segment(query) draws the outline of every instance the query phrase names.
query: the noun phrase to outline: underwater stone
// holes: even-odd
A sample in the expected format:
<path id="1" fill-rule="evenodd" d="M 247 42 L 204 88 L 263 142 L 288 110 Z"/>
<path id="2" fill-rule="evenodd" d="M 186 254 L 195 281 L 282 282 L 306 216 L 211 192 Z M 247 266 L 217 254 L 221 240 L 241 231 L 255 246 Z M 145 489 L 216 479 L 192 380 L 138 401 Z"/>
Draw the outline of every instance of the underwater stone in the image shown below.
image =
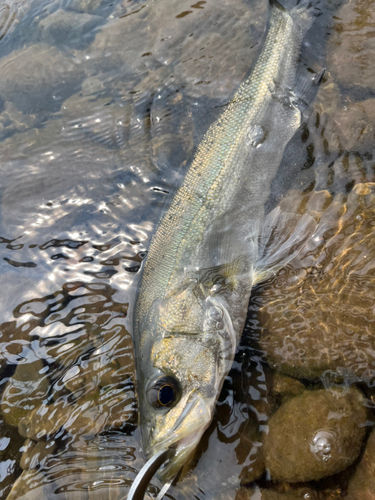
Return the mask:
<path id="1" fill-rule="evenodd" d="M 37 124 L 37 120 L 36 115 L 28 114 L 30 115 L 24 114 L 18 110 L 14 104 L 10 102 L 4 102 L 4 111 L 0 115 L 0 126 L 1 132 L 4 132 L 5 134 L 13 132 L 24 132 Z"/>
<path id="2" fill-rule="evenodd" d="M 18 430 L 20 435 L 26 438 L 32 439 L 34 441 L 38 441 L 46 437 L 48 438 L 59 430 L 63 422 L 64 412 L 61 408 L 56 405 L 46 406 L 48 405 L 41 405 L 19 421 Z"/>
<path id="3" fill-rule="evenodd" d="M 329 41 L 327 66 L 340 84 L 344 86 L 354 86 L 367 87 L 373 90 L 375 89 L 375 67 L 373 63 L 373 56 L 375 49 L 375 38 L 370 34 L 375 21 L 375 14 L 372 0 L 360 0 L 346 4 L 336 13 L 332 36 Z"/>
<path id="4" fill-rule="evenodd" d="M 261 332 L 260 343 L 267 356 L 270 366 L 287 375 L 302 379 L 319 380 L 328 376 L 337 380 L 362 381 L 370 386 L 374 384 L 375 372 L 373 368 L 375 343 L 375 322 L 373 313 L 375 260 L 375 234 L 373 230 L 373 214 L 375 207 L 375 187 L 372 161 L 365 162 L 357 155 L 344 155 L 331 166 L 317 169 L 316 190 L 309 193 L 290 191 L 279 204 L 282 210 L 308 214 L 318 221 L 317 231 L 296 258 L 269 280 L 259 286 L 253 298 L 253 310 L 257 310 Z M 330 185 L 338 193 L 333 197 L 324 187 Z M 363 179 L 373 182 L 357 182 Z"/>
<path id="5" fill-rule="evenodd" d="M 326 137 L 329 142 L 327 145 L 331 154 L 338 152 L 348 151 L 352 150 L 359 151 L 363 150 L 367 151 L 372 147 L 375 131 L 375 99 L 368 99 L 368 100 L 357 102 L 351 102 L 347 104 L 341 104 L 331 111 L 323 121 L 323 125 L 319 131 L 321 135 Z"/>
<path id="6" fill-rule="evenodd" d="M 372 431 L 366 445 L 365 451 L 361 460 L 357 467 L 353 476 L 349 484 L 348 493 L 348 500 L 374 500 L 375 496 L 375 432 Z"/>
<path id="7" fill-rule="evenodd" d="M 8 427 L 6 423 L 1 418 L 0 423 L 0 468 L 1 472 L 0 479 L 0 498 L 6 498 L 16 479 L 17 478 L 18 470 L 17 464 L 19 463 L 21 454 L 20 450 L 23 444 L 23 439 L 14 427 Z"/>
<path id="8" fill-rule="evenodd" d="M 241 431 L 238 444 L 236 448 L 236 456 L 239 463 L 251 462 L 243 467 L 239 476 L 241 485 L 249 484 L 263 475 L 265 471 L 265 466 L 263 449 L 260 445 L 261 437 L 259 430 L 249 419 L 247 424 Z"/>
<path id="9" fill-rule="evenodd" d="M 41 463 L 45 457 L 52 454 L 56 448 L 55 441 L 52 440 L 48 441 L 42 441 L 36 442 L 29 439 L 25 443 L 23 447 L 25 448 L 20 461 L 20 467 L 25 470 L 34 469 L 38 467 Z"/>
<path id="10" fill-rule="evenodd" d="M 103 20 L 100 16 L 95 16 L 83 13 L 79 15 L 76 13 L 64 11 L 63 9 L 59 9 L 41 20 L 39 24 L 39 30 L 44 41 L 53 44 L 59 44 L 60 47 L 66 45 L 76 45 L 83 42 L 91 30 Z"/>
<path id="11" fill-rule="evenodd" d="M 86 12 L 89 13 L 94 12 L 98 9 L 103 5 L 108 4 L 108 0 L 70 0 L 66 6 L 67 9 L 82 13 L 82 12 Z"/>
<path id="12" fill-rule="evenodd" d="M 6 385 L 1 400 L 1 411 L 5 420 L 10 425 L 18 427 L 20 419 L 30 414 L 34 409 L 39 407 L 42 401 L 47 395 L 49 387 L 49 382 L 47 376 L 39 373 L 44 367 L 42 360 L 39 359 L 30 363 L 19 363 L 15 372 Z"/>
<path id="13" fill-rule="evenodd" d="M 358 457 L 366 431 L 365 424 L 367 417 L 367 409 L 363 406 L 364 397 L 358 390 L 352 388 L 345 390 L 326 390 L 308 391 L 284 403 L 269 420 L 269 434 L 265 437 L 264 448 L 266 466 L 273 481 L 302 482 L 317 480 L 337 473 L 347 468 Z"/>
<path id="14" fill-rule="evenodd" d="M 14 51 L 1 59 L 0 66 L 1 77 L 0 86 L 0 93 L 1 97 L 14 103 L 18 109 L 25 113 L 45 112 L 55 108 L 59 108 L 62 101 L 60 99 L 68 97 L 83 76 L 85 71 L 81 62 L 71 57 L 66 56 L 56 48 L 44 43 L 40 43 Z M 55 94 L 58 94 L 59 100 L 54 99 Z"/>
<path id="15" fill-rule="evenodd" d="M 301 394 L 307 390 L 303 384 L 297 380 L 293 378 L 285 376 L 276 372 L 271 378 L 270 383 L 270 388 L 268 396 L 269 401 L 272 408 L 275 409 L 290 399 Z"/>
<path id="16" fill-rule="evenodd" d="M 190 0 L 173 0 L 174 9 L 168 8 L 169 18 L 165 20 L 165 12 L 159 7 L 153 19 L 153 28 L 158 35 L 152 50 L 153 57 L 162 62 L 165 57 L 166 49 L 169 61 L 173 64 L 176 85 L 184 85 L 188 94 L 197 98 L 207 98 L 220 99 L 222 103 L 228 104 L 228 97 L 242 82 L 256 54 L 250 47 L 260 39 L 261 33 L 260 27 L 264 25 L 267 14 L 267 5 L 261 1 L 253 1 L 251 10 L 242 1 L 232 0 L 229 9 L 227 0 L 218 0 L 214 3 L 206 2 L 203 9 L 192 9 Z M 191 15 L 177 17 L 175 15 L 185 11 L 192 11 Z M 200 115 L 199 120 L 204 123 L 204 118 Z M 168 6 L 173 3 L 168 0 Z"/>
<path id="17" fill-rule="evenodd" d="M 288 483 L 275 486 L 271 488 L 264 488 L 260 489 L 257 487 L 251 487 L 247 488 L 243 487 L 237 490 L 236 495 L 234 500 L 324 500 L 326 497 L 307 485 L 305 486 L 301 485 L 297 486 Z M 342 497 L 327 497 L 327 500 L 337 500 Z M 226 500 L 233 497 L 222 497 Z"/>
<path id="18" fill-rule="evenodd" d="M 242 487 L 238 489 L 236 493 L 235 500 L 251 500 L 252 495 L 253 491 L 247 488 L 243 487 Z"/>
<path id="19" fill-rule="evenodd" d="M 287 484 L 282 485 L 277 489 L 269 488 L 271 489 L 261 489 L 261 496 L 258 500 L 322 500 L 326 497 L 323 496 L 317 491 L 308 486 L 295 486 Z M 255 500 L 255 498 L 251 499 Z"/>

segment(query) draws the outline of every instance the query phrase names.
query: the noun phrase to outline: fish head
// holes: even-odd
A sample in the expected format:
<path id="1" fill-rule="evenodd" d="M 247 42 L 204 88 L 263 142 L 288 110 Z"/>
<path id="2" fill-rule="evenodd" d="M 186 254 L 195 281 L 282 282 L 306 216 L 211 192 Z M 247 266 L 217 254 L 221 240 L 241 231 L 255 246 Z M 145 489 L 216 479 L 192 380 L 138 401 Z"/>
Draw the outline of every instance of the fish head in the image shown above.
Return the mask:
<path id="1" fill-rule="evenodd" d="M 148 322 L 148 328 L 152 329 L 149 345 L 142 351 L 143 361 L 139 364 L 141 385 L 138 391 L 140 410 L 140 425 L 145 455 L 149 458 L 159 451 L 173 446 L 176 450 L 175 455 L 158 474 L 163 481 L 172 478 L 193 454 L 204 432 L 211 423 L 217 398 L 220 392 L 224 379 L 232 364 L 236 346 L 232 323 L 224 300 L 198 294 L 193 286 L 177 293 L 155 306 L 153 320 Z"/>

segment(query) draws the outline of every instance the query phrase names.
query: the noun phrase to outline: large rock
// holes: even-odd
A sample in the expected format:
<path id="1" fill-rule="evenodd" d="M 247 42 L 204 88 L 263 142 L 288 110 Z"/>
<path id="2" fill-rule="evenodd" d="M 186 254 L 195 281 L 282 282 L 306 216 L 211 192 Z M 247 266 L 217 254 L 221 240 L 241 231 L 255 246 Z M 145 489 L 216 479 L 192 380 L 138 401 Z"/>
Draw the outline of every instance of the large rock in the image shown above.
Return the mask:
<path id="1" fill-rule="evenodd" d="M 89 50 L 93 64 L 100 64 L 101 70 L 119 68 L 126 74 L 138 77 L 150 75 L 149 87 L 162 88 L 169 82 L 173 81 L 176 86 L 195 98 L 208 96 L 226 101 L 242 82 L 257 52 L 251 48 L 257 45 L 264 29 L 267 12 L 267 5 L 257 0 L 250 10 L 244 2 L 237 0 L 219 0 L 214 3 L 206 2 L 193 3 L 189 0 L 163 0 L 155 4 L 135 4 L 128 7 L 126 13 L 106 23 L 98 33 Z"/>
<path id="2" fill-rule="evenodd" d="M 272 411 L 276 410 L 280 405 L 284 403 L 290 399 L 303 393 L 307 388 L 299 381 L 290 377 L 285 376 L 276 372 L 272 376 L 270 380 L 268 397 Z"/>
<path id="3" fill-rule="evenodd" d="M 318 172 L 316 183 L 317 189 L 309 193 L 290 191 L 280 204 L 282 210 L 309 214 L 318 221 L 317 231 L 298 256 L 267 282 L 260 286 L 252 307 L 259 310 L 260 343 L 266 354 L 270 365 L 283 373 L 297 378 L 318 379 L 332 373 L 337 377 L 363 381 L 371 386 L 374 382 L 375 323 L 373 313 L 375 290 L 374 278 L 375 270 L 375 233 L 373 229 L 373 216 L 375 209 L 375 185 L 371 162 L 364 163 L 361 158 L 351 155 L 342 158 L 331 167 L 326 166 Z M 336 195 L 331 194 L 332 188 L 336 191 Z"/>
<path id="4" fill-rule="evenodd" d="M 18 465 L 21 453 L 20 450 L 24 441 L 22 438 L 17 432 L 14 427 L 9 427 L 1 418 L 0 423 L 0 498 L 5 498 L 9 492 L 16 479 L 19 472 Z"/>
<path id="5" fill-rule="evenodd" d="M 100 16 L 95 16 L 85 13 L 79 14 L 72 12 L 68 12 L 62 9 L 59 9 L 40 21 L 39 28 L 43 40 L 52 44 L 58 44 L 60 48 L 66 46 L 78 46 L 86 44 L 90 39 L 94 37 L 93 30 L 99 23 L 103 21 Z"/>
<path id="6" fill-rule="evenodd" d="M 51 455 L 44 458 L 42 464 L 39 468 L 25 470 L 14 484 L 7 500 L 38 500 L 43 499 L 66 500 L 94 500 L 127 498 L 128 490 L 143 462 L 135 440 L 130 436 L 118 433 L 117 435 L 98 437 L 87 442 L 81 441 L 68 445 L 66 450 L 59 450 L 58 456 Z M 157 491 L 154 485 L 152 491 Z"/>
<path id="7" fill-rule="evenodd" d="M 375 68 L 373 62 L 373 54 L 375 50 L 375 40 L 373 36 L 373 27 L 375 20 L 375 14 L 372 0 L 357 0 L 359 1 L 346 3 L 338 12 L 335 17 L 336 21 L 333 27 L 333 34 L 330 38 L 328 49 L 328 57 L 327 66 L 339 83 L 343 86 L 354 86 L 367 87 L 373 91 L 375 88 Z"/>
<path id="8" fill-rule="evenodd" d="M 355 389 L 325 391 L 327 390 L 308 391 L 286 402 L 279 409 L 269 420 L 269 431 L 264 443 L 265 464 L 273 481 L 302 482 L 317 480 L 337 473 L 347 468 L 358 457 L 366 431 L 367 410 L 363 405 L 364 399 L 361 393 Z"/>
<path id="9" fill-rule="evenodd" d="M 258 500 L 323 500 L 324 497 L 317 491 L 308 486 L 304 486 L 294 487 L 290 485 L 286 485 L 286 487 L 277 489 L 271 489 L 273 488 L 265 489 L 267 488 L 261 490 L 261 496 Z M 256 500 L 256 497 L 252 497 L 252 500 Z"/>
<path id="10" fill-rule="evenodd" d="M 10 425 L 17 427 L 21 419 L 29 415 L 32 411 L 40 406 L 42 402 L 47 396 L 49 388 L 49 381 L 43 370 L 44 366 L 42 360 L 38 359 L 29 363 L 27 362 L 18 364 L 15 372 L 6 385 L 1 398 L 1 411 L 6 422 Z"/>
<path id="11" fill-rule="evenodd" d="M 26 440 L 23 447 L 24 450 L 20 462 L 20 467 L 25 470 L 34 469 L 40 466 L 45 459 L 55 451 L 56 447 L 56 442 L 53 440 L 47 441 L 43 441 L 35 442 L 31 440 Z"/>
<path id="12" fill-rule="evenodd" d="M 70 10 L 82 13 L 88 13 L 97 12 L 101 7 L 106 6 L 110 6 L 115 2 L 110 2 L 107 0 L 69 0 L 66 5 L 66 8 Z"/>
<path id="13" fill-rule="evenodd" d="M 50 110 L 60 106 L 62 98 L 71 94 L 84 75 L 84 64 L 77 59 L 65 55 L 56 48 L 43 43 L 39 43 L 12 52 L 7 56 L 2 58 L 0 62 L 0 72 L 2 76 L 0 82 L 0 94 L 3 99 L 11 101 L 22 111 L 26 113 Z"/>
<path id="14" fill-rule="evenodd" d="M 338 92 L 334 85 L 326 86 L 326 92 L 322 91 L 322 99 L 313 107 L 316 111 L 321 113 L 318 128 L 312 131 L 315 149 L 317 158 L 342 153 L 346 151 L 358 151 L 369 154 L 372 150 L 372 145 L 375 138 L 375 128 L 374 124 L 375 116 L 375 99 L 368 99 L 363 101 L 345 102 L 340 102 L 337 98 L 337 94 L 332 96 L 330 103 L 329 101 L 330 93 L 334 94 L 334 89 Z"/>
<path id="15" fill-rule="evenodd" d="M 234 500 L 327 500 L 338 500 L 343 497 L 336 495 L 325 495 L 325 492 L 316 490 L 314 488 L 307 485 L 280 484 L 276 487 L 259 489 L 258 487 L 245 488 L 243 487 L 237 490 L 236 495 Z M 214 500 L 232 500 L 233 497 L 222 495 L 224 496 Z"/>
<path id="16" fill-rule="evenodd" d="M 373 430 L 368 440 L 364 454 L 349 484 L 348 493 L 348 500 L 375 500 L 375 433 Z"/>

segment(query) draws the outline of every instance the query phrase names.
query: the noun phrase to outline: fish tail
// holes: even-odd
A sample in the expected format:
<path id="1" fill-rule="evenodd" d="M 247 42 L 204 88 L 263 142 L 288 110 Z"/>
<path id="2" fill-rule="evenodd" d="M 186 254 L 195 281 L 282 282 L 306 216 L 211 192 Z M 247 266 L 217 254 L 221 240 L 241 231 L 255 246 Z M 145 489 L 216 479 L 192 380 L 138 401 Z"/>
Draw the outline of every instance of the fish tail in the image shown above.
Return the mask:
<path id="1" fill-rule="evenodd" d="M 314 21 L 322 12 L 321 7 L 322 0 L 298 0 L 296 4 L 292 7 L 288 7 L 289 2 L 286 0 L 285 5 L 281 4 L 278 0 L 269 0 L 272 9 L 277 9 L 287 13 L 292 19 L 296 27 L 300 27 L 301 33 L 303 37 L 312 25 Z"/>

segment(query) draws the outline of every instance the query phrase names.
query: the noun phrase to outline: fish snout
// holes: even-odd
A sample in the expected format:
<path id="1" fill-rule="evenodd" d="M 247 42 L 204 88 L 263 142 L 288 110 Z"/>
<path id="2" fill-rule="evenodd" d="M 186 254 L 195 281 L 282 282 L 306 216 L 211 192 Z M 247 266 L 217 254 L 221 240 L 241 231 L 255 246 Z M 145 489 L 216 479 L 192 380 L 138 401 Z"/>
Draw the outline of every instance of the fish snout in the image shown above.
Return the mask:
<path id="1" fill-rule="evenodd" d="M 167 427 L 165 419 L 161 420 L 161 425 L 156 424 L 154 432 L 149 444 L 145 452 L 148 458 L 163 450 L 171 448 L 175 448 L 175 454 L 158 472 L 158 476 L 164 480 L 172 478 L 182 467 L 192 455 L 196 448 L 203 434 L 211 422 L 212 418 L 214 403 L 210 404 L 202 396 L 192 393 L 181 412 L 173 412 L 174 408 L 170 410 L 170 416 Z"/>

